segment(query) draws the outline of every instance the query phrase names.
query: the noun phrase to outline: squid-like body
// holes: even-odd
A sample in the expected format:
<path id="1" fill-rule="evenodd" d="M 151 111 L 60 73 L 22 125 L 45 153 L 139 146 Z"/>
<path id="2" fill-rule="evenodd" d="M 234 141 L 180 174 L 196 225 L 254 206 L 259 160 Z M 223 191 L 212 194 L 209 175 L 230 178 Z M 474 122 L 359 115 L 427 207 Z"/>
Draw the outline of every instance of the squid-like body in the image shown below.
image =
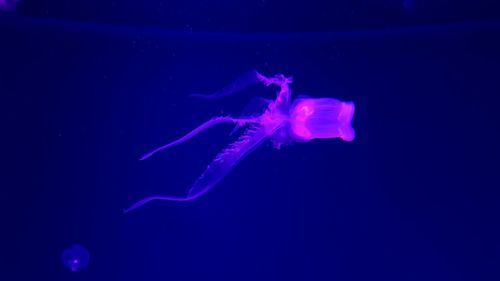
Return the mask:
<path id="1" fill-rule="evenodd" d="M 346 141 L 351 141 L 356 137 L 351 124 L 355 108 L 353 102 L 345 102 L 330 98 L 299 98 L 291 103 L 291 91 L 289 85 L 293 82 L 291 77 L 286 77 L 281 74 L 270 77 L 266 77 L 256 71 L 252 71 L 247 73 L 228 86 L 211 95 L 193 94 L 193 96 L 210 99 L 220 98 L 234 94 L 252 85 L 261 83 L 267 86 L 273 85 L 279 87 L 279 91 L 275 100 L 264 100 L 265 108 L 262 113 L 257 116 L 243 117 L 233 117 L 229 116 L 212 118 L 181 138 L 158 148 L 144 155 L 140 160 L 145 160 L 156 153 L 180 144 L 190 139 L 199 133 L 215 125 L 223 123 L 235 123 L 237 128 L 246 127 L 246 131 L 233 143 L 217 155 L 204 172 L 194 183 L 186 196 L 151 196 L 140 200 L 124 211 L 128 212 L 154 200 L 181 201 L 190 201 L 200 197 L 216 185 L 247 155 L 268 139 L 272 141 L 275 148 L 294 142 L 307 142 L 313 139 L 322 138 L 340 138 Z"/>

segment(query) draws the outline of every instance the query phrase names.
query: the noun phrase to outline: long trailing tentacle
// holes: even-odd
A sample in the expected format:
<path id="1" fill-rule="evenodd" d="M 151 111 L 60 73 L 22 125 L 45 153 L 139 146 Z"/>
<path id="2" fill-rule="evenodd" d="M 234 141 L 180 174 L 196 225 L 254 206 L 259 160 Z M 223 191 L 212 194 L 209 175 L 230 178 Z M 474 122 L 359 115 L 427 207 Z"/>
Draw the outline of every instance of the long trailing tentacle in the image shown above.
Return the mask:
<path id="1" fill-rule="evenodd" d="M 244 108 L 239 116 L 241 118 L 250 118 L 257 117 L 263 114 L 264 112 L 273 101 L 271 100 L 257 96 L 252 98 L 250 102 Z M 245 124 L 236 124 L 233 129 L 230 133 L 230 135 L 232 135 L 239 131 L 240 129 L 244 127 Z"/>
<path id="2" fill-rule="evenodd" d="M 259 126 L 250 126 L 238 139 L 217 155 L 204 172 L 194 183 L 188 193 L 188 198 L 195 199 L 201 196 L 210 190 L 226 176 L 241 160 L 254 150 L 268 138 L 271 136 L 268 131 Z"/>
<path id="3" fill-rule="evenodd" d="M 215 99 L 227 97 L 235 94 L 245 89 L 258 84 L 263 84 L 267 86 L 273 83 L 272 78 L 268 78 L 261 74 L 255 70 L 252 70 L 247 72 L 238 78 L 230 84 L 226 86 L 220 90 L 212 94 L 193 93 L 191 96 L 194 97 L 206 99 Z"/>
<path id="4" fill-rule="evenodd" d="M 223 117 L 215 117 L 201 125 L 181 138 L 158 148 L 144 155 L 139 159 L 144 160 L 161 151 L 180 144 L 192 138 L 201 132 L 215 125 L 222 123 L 235 123 L 240 126 L 250 124 L 250 128 L 235 142 L 218 154 L 205 171 L 194 183 L 186 196 L 161 196 L 157 195 L 144 198 L 134 204 L 124 211 L 128 212 L 140 207 L 149 202 L 156 200 L 179 201 L 188 201 L 193 200 L 201 196 L 210 190 L 218 183 L 247 155 L 256 148 L 268 138 L 273 135 L 278 128 L 282 126 L 283 122 L 270 123 L 264 122 L 265 127 L 261 127 L 261 117 L 245 118 Z M 196 94 L 191 95 L 202 98 L 213 99 L 220 98 L 232 95 L 246 88 L 255 84 L 261 83 L 267 86 L 271 85 L 275 85 L 281 88 L 274 103 L 270 102 L 267 108 L 271 113 L 279 106 L 288 106 L 290 99 L 290 92 L 288 84 L 292 83 L 293 78 L 282 75 L 275 75 L 274 77 L 268 78 L 254 70 L 249 72 L 221 90 L 212 95 Z"/>
<path id="5" fill-rule="evenodd" d="M 157 200 L 176 201 L 189 201 L 190 199 L 186 197 L 176 196 L 161 196 L 157 195 L 159 196 L 152 196 L 146 197 L 138 201 L 129 207 L 123 210 L 124 214 L 138 208 L 152 201 Z"/>
<path id="6" fill-rule="evenodd" d="M 155 200 L 176 201 L 190 201 L 200 197 L 211 189 L 217 184 L 246 156 L 255 149 L 269 137 L 269 132 L 264 129 L 254 125 L 249 128 L 238 140 L 230 145 L 216 156 L 214 160 L 210 163 L 204 172 L 194 183 L 189 191 L 187 196 L 152 196 L 142 199 L 134 204 L 130 207 L 124 210 L 124 212 L 128 212 L 138 208 L 145 204 Z"/>
<path id="7" fill-rule="evenodd" d="M 207 129 L 213 126 L 223 123 L 235 123 L 239 125 L 244 125 L 244 124 L 256 122 L 254 118 L 237 118 L 229 116 L 224 117 L 215 117 L 209 120 L 196 128 L 184 136 L 174 141 L 157 148 L 143 155 L 139 160 L 145 160 L 157 153 L 164 150 L 183 143 L 194 137 L 198 134 Z"/>

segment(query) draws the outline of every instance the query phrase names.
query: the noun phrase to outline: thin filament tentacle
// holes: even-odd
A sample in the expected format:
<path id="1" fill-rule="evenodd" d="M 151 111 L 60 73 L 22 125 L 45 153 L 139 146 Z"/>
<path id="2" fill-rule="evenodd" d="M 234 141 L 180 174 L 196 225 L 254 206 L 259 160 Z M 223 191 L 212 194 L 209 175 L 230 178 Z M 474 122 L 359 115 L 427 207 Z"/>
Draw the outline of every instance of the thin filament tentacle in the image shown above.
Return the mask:
<path id="1" fill-rule="evenodd" d="M 173 201 L 191 201 L 200 197 L 214 187 L 219 182 L 247 155 L 256 148 L 269 137 L 268 132 L 257 125 L 251 125 L 243 135 L 235 142 L 230 145 L 216 156 L 214 160 L 210 163 L 204 172 L 193 184 L 186 196 L 162 196 L 158 195 L 145 197 L 123 211 L 126 213 L 138 208 L 154 200 Z"/>
<path id="2" fill-rule="evenodd" d="M 251 70 L 244 74 L 228 85 L 216 92 L 212 94 L 193 93 L 191 96 L 194 97 L 206 99 L 215 99 L 222 98 L 234 95 L 241 92 L 245 89 L 263 82 L 262 79 L 263 76 L 255 70 Z"/>
<path id="3" fill-rule="evenodd" d="M 198 134 L 207 129 L 213 126 L 223 123 L 235 123 L 241 125 L 259 122 L 254 118 L 237 118 L 229 116 L 223 117 L 215 117 L 209 120 L 193 130 L 184 136 L 174 141 L 157 148 L 143 155 L 139 160 L 145 160 L 157 153 L 164 150 L 183 143 L 194 137 Z"/>
<path id="4" fill-rule="evenodd" d="M 142 199 L 135 203 L 131 206 L 123 211 L 125 213 L 129 212 L 142 206 L 152 201 L 156 200 L 177 201 L 189 201 L 194 199 L 197 197 L 183 196 L 162 196 L 156 195 L 158 196 L 150 196 Z"/>

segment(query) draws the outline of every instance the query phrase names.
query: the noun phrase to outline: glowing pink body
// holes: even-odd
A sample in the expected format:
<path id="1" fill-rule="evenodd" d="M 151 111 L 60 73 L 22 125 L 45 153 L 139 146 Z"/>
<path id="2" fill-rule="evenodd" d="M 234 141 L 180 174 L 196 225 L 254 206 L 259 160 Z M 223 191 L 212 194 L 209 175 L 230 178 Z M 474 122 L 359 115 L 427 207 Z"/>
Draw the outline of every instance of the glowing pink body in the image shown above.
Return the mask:
<path id="1" fill-rule="evenodd" d="M 352 141 L 356 135 L 351 125 L 354 112 L 354 103 L 341 101 L 331 98 L 300 98 L 291 103 L 291 91 L 289 85 L 293 82 L 292 78 L 281 75 L 268 78 L 255 71 L 248 73 L 213 95 L 207 95 L 195 94 L 194 96 L 211 99 L 219 98 L 231 95 L 251 85 L 261 83 L 267 86 L 274 85 L 280 88 L 275 101 L 268 101 L 264 112 L 258 116 L 237 118 L 233 117 L 216 117 L 206 122 L 183 137 L 175 141 L 158 148 L 144 155 L 140 160 L 144 160 L 156 153 L 187 141 L 202 131 L 221 123 L 235 123 L 239 127 L 247 127 L 245 133 L 235 142 L 218 154 L 202 175 L 194 183 L 186 196 L 153 196 L 142 199 L 124 211 L 129 211 L 139 207 L 153 200 L 188 201 L 195 199 L 206 193 L 225 177 L 237 163 L 266 140 L 270 138 L 276 148 L 295 142 L 305 142 L 319 138 L 340 138 L 346 141 Z"/>
<path id="2" fill-rule="evenodd" d="M 296 138 L 306 141 L 317 138 L 334 138 L 339 137 L 346 141 L 352 141 L 355 136 L 354 131 L 351 125 L 351 121 L 354 113 L 354 104 L 351 102 L 342 102 L 335 99 L 327 98 L 321 98 L 317 99 L 304 99 L 296 100 L 291 113 L 291 129 Z"/>

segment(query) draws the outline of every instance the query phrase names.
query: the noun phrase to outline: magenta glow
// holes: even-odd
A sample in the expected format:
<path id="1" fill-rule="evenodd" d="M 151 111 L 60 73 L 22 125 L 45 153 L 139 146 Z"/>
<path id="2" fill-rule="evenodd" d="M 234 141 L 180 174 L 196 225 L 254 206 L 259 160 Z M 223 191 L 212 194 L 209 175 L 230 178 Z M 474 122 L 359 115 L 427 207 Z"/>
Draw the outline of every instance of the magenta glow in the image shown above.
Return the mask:
<path id="1" fill-rule="evenodd" d="M 167 196 L 159 195 L 147 197 L 140 200 L 124 211 L 128 212 L 154 200 L 181 201 L 190 201 L 200 197 L 215 186 L 246 156 L 267 140 L 270 140 L 277 149 L 294 142 L 306 142 L 316 139 L 322 139 L 339 138 L 345 141 L 352 141 L 355 137 L 355 132 L 351 125 L 355 109 L 354 103 L 342 101 L 331 98 L 299 98 L 292 103 L 290 85 L 293 81 L 292 77 L 287 77 L 281 74 L 271 77 L 267 77 L 255 71 L 250 71 L 219 91 L 211 95 L 193 94 L 194 97 L 209 99 L 223 98 L 239 92 L 245 88 L 257 84 L 262 84 L 266 86 L 275 86 L 279 89 L 275 100 L 264 100 L 265 108 L 262 113 L 239 117 L 223 116 L 210 119 L 181 138 L 155 149 L 141 157 L 141 160 L 145 160 L 159 152 L 183 143 L 194 137 L 201 132 L 215 125 L 226 123 L 232 123 L 236 125 L 235 131 L 241 128 L 246 128 L 245 132 L 233 143 L 219 153 L 208 166 L 205 171 L 193 184 L 186 196 Z"/>
<path id="2" fill-rule="evenodd" d="M 20 0 L 0 0 L 0 10 L 7 11 L 13 11 L 15 10 L 17 5 L 19 1 Z"/>

